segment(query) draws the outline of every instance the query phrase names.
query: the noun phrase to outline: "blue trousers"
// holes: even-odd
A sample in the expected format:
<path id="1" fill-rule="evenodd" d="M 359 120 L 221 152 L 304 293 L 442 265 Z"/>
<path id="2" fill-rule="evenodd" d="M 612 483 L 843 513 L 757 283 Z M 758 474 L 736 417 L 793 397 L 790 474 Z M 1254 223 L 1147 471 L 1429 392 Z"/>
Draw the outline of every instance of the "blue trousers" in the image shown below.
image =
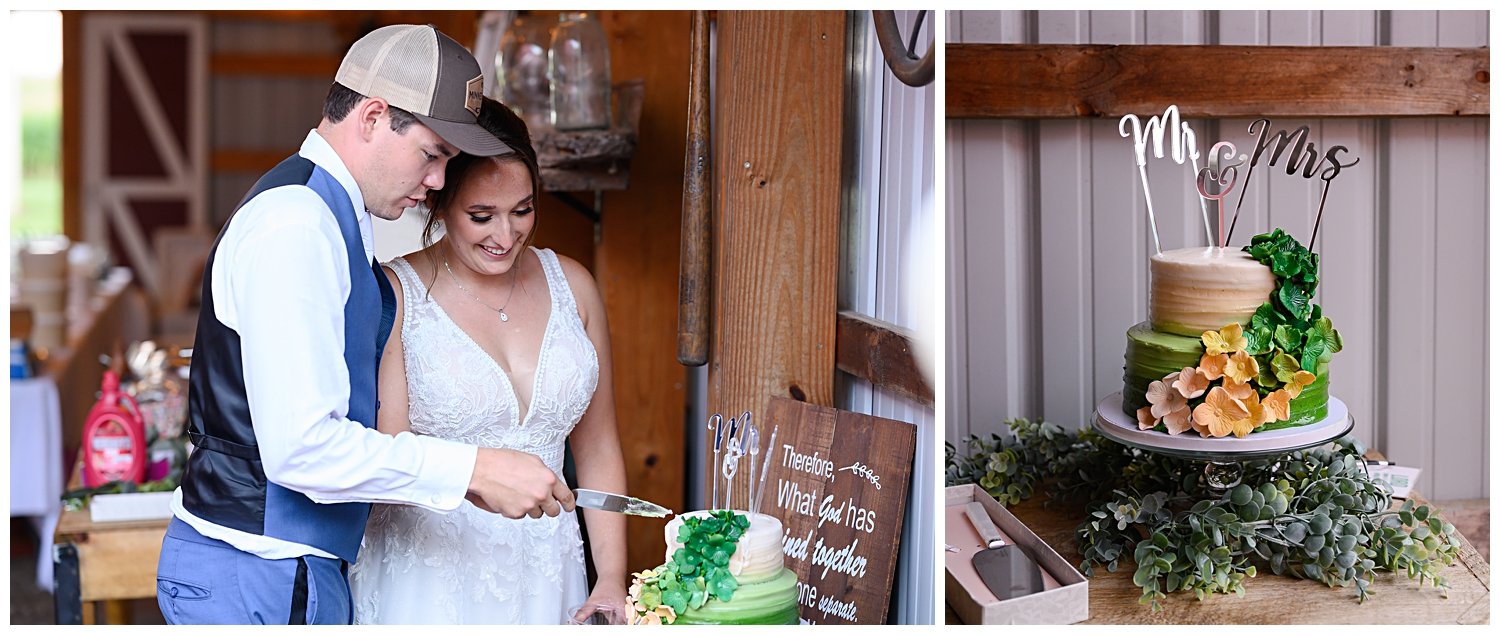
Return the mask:
<path id="1" fill-rule="evenodd" d="M 222 541 L 203 536 L 186 523 L 174 517 L 170 522 L 164 539 L 157 571 L 159 605 L 168 624 L 352 624 L 352 606 L 345 565 L 342 560 L 307 556 L 300 558 L 269 560 L 245 553 Z"/>

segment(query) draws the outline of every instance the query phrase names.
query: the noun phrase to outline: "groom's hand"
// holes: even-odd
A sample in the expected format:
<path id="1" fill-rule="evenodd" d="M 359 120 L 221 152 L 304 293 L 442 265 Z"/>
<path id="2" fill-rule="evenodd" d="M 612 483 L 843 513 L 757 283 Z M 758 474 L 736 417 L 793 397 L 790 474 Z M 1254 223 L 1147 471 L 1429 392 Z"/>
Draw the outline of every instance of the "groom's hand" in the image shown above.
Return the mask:
<path id="1" fill-rule="evenodd" d="M 574 509 L 574 498 L 570 489 L 535 455 L 507 449 L 479 448 L 467 498 L 471 502 L 482 509 L 514 519 L 525 517 L 538 518 L 543 515 L 552 516 Z"/>

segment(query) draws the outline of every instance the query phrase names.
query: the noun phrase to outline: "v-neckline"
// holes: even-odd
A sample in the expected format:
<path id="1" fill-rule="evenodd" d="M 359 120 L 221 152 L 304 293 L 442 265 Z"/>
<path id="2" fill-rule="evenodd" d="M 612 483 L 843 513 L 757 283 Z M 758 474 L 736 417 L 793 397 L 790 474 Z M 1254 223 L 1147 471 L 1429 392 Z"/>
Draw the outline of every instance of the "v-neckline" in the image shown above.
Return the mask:
<path id="1" fill-rule="evenodd" d="M 489 361 L 506 386 L 512 402 L 516 405 L 518 412 L 518 427 L 525 427 L 533 411 L 536 388 L 540 383 L 546 357 L 544 353 L 552 333 L 553 319 L 556 313 L 556 292 L 553 288 L 550 274 L 539 250 L 534 246 L 529 249 L 536 256 L 541 267 L 549 295 L 548 314 L 544 329 L 542 341 L 537 353 L 537 365 L 533 375 L 531 395 L 526 404 L 526 412 L 520 413 L 521 404 L 516 386 L 505 367 L 460 325 L 452 317 L 436 298 L 429 299 L 447 323 L 451 325 L 476 352 Z M 430 286 L 423 282 L 413 267 L 413 273 L 426 294 L 430 294 Z"/>

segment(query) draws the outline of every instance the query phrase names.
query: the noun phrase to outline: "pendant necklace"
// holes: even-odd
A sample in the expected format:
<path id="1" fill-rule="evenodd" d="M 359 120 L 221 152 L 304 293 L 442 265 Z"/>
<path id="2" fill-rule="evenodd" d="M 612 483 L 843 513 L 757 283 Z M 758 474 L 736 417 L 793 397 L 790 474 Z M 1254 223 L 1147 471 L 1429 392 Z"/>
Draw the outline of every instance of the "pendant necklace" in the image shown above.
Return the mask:
<path id="1" fill-rule="evenodd" d="M 443 262 L 444 266 L 455 285 L 469 297 L 476 302 L 489 309 L 497 312 L 502 322 L 508 322 L 509 318 L 505 311 L 506 307 L 513 294 L 517 277 L 513 268 L 512 270 L 513 278 L 511 287 L 504 304 L 498 309 L 487 304 L 473 293 L 463 286 L 451 269 L 445 257 Z M 519 259 L 517 259 L 517 266 L 519 263 Z"/>

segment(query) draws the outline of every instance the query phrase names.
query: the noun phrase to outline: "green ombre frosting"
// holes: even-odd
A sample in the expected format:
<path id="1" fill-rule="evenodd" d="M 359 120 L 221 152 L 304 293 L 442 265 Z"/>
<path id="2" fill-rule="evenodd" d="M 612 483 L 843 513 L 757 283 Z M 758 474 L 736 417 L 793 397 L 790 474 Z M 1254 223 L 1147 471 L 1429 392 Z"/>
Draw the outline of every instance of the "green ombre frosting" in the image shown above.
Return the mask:
<path id="1" fill-rule="evenodd" d="M 1151 322 L 1142 322 L 1127 330 L 1127 346 L 1125 354 L 1123 404 L 1125 413 L 1134 419 L 1138 409 L 1149 404 L 1145 396 L 1150 384 L 1184 368 L 1198 366 L 1205 349 L 1200 339 L 1152 330 Z M 1289 420 L 1270 423 L 1256 429 L 1261 431 L 1300 426 L 1319 421 L 1327 415 L 1329 373 L 1325 371 L 1297 397 L 1289 402 Z"/>
<path id="2" fill-rule="evenodd" d="M 732 600 L 726 603 L 712 598 L 699 608 L 689 609 L 678 615 L 673 625 L 693 624 L 700 625 L 786 625 L 799 623 L 797 578 L 790 569 L 782 568 L 777 575 L 766 581 L 742 585 L 734 590 Z"/>

